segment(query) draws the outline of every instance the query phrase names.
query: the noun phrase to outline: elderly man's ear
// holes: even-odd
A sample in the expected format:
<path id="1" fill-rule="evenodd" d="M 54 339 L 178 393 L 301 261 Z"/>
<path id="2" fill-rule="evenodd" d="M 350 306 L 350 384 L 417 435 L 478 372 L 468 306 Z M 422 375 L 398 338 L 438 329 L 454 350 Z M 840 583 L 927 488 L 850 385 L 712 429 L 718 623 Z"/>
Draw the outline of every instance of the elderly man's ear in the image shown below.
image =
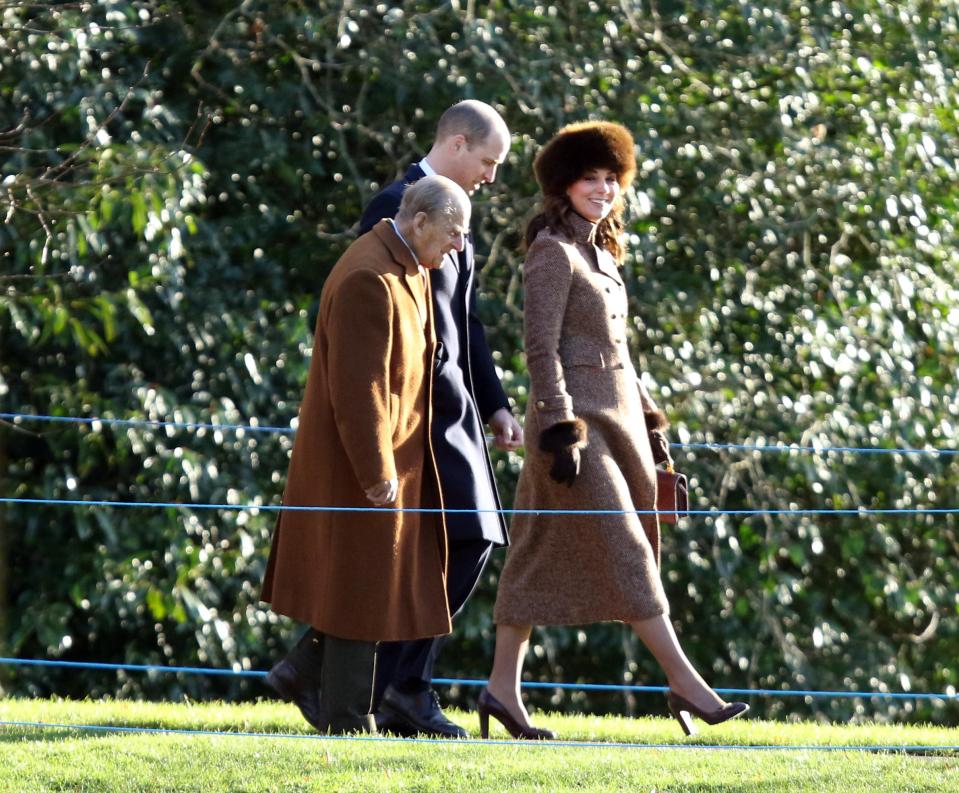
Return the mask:
<path id="1" fill-rule="evenodd" d="M 423 212 L 418 212 L 413 219 L 413 228 L 415 233 L 421 233 L 425 230 L 429 220 L 427 213 Z"/>

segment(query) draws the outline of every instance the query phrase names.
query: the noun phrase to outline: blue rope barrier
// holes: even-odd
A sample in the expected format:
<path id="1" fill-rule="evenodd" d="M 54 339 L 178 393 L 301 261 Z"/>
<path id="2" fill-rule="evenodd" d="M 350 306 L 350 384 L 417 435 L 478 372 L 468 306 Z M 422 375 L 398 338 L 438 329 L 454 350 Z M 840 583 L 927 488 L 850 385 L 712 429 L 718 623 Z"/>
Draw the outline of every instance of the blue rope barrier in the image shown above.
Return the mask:
<path id="1" fill-rule="evenodd" d="M 343 512 L 360 513 L 379 512 L 467 514 L 480 513 L 522 514 L 533 515 L 621 515 L 626 514 L 649 515 L 668 514 L 671 510 L 538 509 L 494 508 L 472 509 L 444 508 L 417 508 L 315 506 L 158 502 L 64 499 L 46 499 L 2 497 L 0 503 L 46 506 L 99 506 L 125 508 L 161 508 L 234 511 L 250 511 Z M 741 516 L 760 515 L 891 515 L 898 514 L 919 515 L 958 514 L 959 508 L 879 508 L 858 507 L 841 509 L 770 509 L 688 510 L 687 515 L 706 516 L 735 515 Z"/>
<path id="2" fill-rule="evenodd" d="M 280 433 L 294 433 L 295 429 L 288 427 L 230 424 L 217 424 L 198 422 L 183 422 L 152 420 L 72 417 L 35 414 L 7 413 L 0 413 L 0 419 L 15 420 L 27 420 L 57 423 L 101 424 L 109 426 L 168 428 L 192 430 L 199 429 L 208 429 L 224 431 L 242 431 Z"/>
<path id="3" fill-rule="evenodd" d="M 780 445 L 770 444 L 724 444 L 705 442 L 703 443 L 673 443 L 669 445 L 689 449 L 720 450 L 740 450 L 764 452 L 800 452 L 817 454 L 834 453 L 883 454 L 920 455 L 941 455 L 946 456 L 959 455 L 959 449 L 919 449 L 911 447 L 898 448 L 827 446 L 823 447 L 809 446 L 802 446 L 795 444 Z"/>
<path id="4" fill-rule="evenodd" d="M 191 430 L 208 429 L 223 431 L 242 431 L 293 434 L 295 429 L 288 427 L 246 424 L 217 424 L 198 422 L 76 417 L 2 412 L 0 418 L 15 421 L 35 421 L 59 423 L 102 424 L 107 426 L 166 428 Z M 937 455 L 948 456 L 959 455 L 959 449 L 921 449 L 909 447 L 901 448 L 839 446 L 803 446 L 796 444 L 728 444 L 708 442 L 696 443 L 671 442 L 670 447 L 677 448 L 712 450 L 736 450 L 779 453 L 794 452 L 818 454 L 837 453 L 924 455 Z"/>
<path id="5" fill-rule="evenodd" d="M 258 670 L 240 670 L 210 667 L 194 667 L 88 662 L 0 657 L 0 665 L 11 665 L 142 672 L 260 678 L 266 677 L 267 672 Z M 832 691 L 730 688 L 715 688 L 717 693 L 728 695 L 835 698 L 869 698 L 927 700 L 937 699 L 948 700 L 959 699 L 959 693 L 853 691 Z M 522 681 L 521 687 L 533 689 L 603 691 L 627 691 L 645 693 L 665 693 L 670 689 L 665 686 L 651 686 L 624 684 L 604 684 Z M 451 678 L 435 678 L 430 681 L 435 685 L 460 685 L 470 687 L 479 687 L 488 685 L 487 679 Z"/>
<path id="6" fill-rule="evenodd" d="M 959 752 L 959 745 L 830 745 L 714 744 L 681 743 L 636 744 L 620 742 L 500 740 L 496 739 L 454 738 L 404 738 L 375 735 L 343 735 L 327 736 L 315 734 L 286 733 L 241 732 L 199 729 L 183 729 L 39 722 L 31 721 L 0 721 L 0 726 L 11 728 L 52 729 L 85 731 L 202 737 L 216 737 L 378 743 L 398 743 L 414 745 L 435 745 L 440 744 L 494 746 L 520 746 L 532 749 L 551 748 L 650 749 L 722 750 L 807 751 L 893 752 L 900 753 Z"/>
<path id="7" fill-rule="evenodd" d="M 43 667 L 53 667 L 121 671 L 194 674 L 217 676 L 242 677 L 265 677 L 268 672 L 253 670 L 239 670 L 223 668 L 170 666 L 143 664 L 128 664 L 97 662 L 82 662 L 36 659 L 21 659 L 5 657 L 0 657 L 0 665 L 17 665 Z"/>
<path id="8" fill-rule="evenodd" d="M 717 693 L 727 695 L 829 698 L 869 698 L 934 700 L 932 699 L 959 700 L 959 692 L 942 694 L 921 692 L 835 691 L 760 689 L 726 688 L 714 688 Z M 627 691 L 643 693 L 664 693 L 670 690 L 668 686 L 650 686 L 622 684 L 555 683 L 548 682 L 524 681 L 520 683 L 523 688 L 540 689 L 554 689 L 596 691 Z M 441 685 L 487 686 L 488 680 L 482 679 L 434 678 L 431 683 Z"/>

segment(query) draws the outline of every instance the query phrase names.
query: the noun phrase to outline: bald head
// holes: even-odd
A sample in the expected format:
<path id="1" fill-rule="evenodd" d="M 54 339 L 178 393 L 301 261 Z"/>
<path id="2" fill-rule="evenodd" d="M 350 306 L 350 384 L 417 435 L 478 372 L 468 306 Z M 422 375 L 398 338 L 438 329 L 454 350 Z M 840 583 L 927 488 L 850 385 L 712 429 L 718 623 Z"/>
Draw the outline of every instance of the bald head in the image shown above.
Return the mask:
<path id="1" fill-rule="evenodd" d="M 444 112 L 438 123 L 435 141 L 426 159 L 436 172 L 452 179 L 470 195 L 482 184 L 494 181 L 497 168 L 504 161 L 510 146 L 510 135 L 507 125 L 499 114 L 492 106 L 477 100 L 464 100 L 454 105 Z"/>
<path id="2" fill-rule="evenodd" d="M 509 131 L 503 119 L 493 107 L 486 103 L 476 100 L 464 100 L 452 106 L 443 113 L 437 125 L 436 140 L 442 141 L 454 135 L 462 135 L 469 146 L 485 142 L 494 132 L 508 139 Z"/>
<path id="3" fill-rule="evenodd" d="M 444 176 L 436 175 L 425 177 L 408 186 L 404 192 L 395 220 L 398 229 L 412 249 L 421 265 L 428 268 L 442 267 L 443 257 L 450 252 L 463 250 L 470 220 L 471 208 L 468 196 L 454 181 Z"/>

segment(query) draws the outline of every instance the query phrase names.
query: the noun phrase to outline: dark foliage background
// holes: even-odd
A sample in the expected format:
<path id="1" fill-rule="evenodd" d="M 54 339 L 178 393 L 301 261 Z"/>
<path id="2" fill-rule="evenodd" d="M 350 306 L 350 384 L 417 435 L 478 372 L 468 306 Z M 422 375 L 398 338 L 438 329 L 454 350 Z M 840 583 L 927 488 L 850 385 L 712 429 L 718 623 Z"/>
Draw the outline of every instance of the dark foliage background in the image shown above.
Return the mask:
<path id="1" fill-rule="evenodd" d="M 641 164 L 630 203 L 628 278 L 635 320 L 634 355 L 672 418 L 676 441 L 838 447 L 957 448 L 956 348 L 959 331 L 957 208 L 959 3 L 639 0 L 614 3 L 448 2 L 106 2 L 0 4 L 0 412 L 292 426 L 311 344 L 307 317 L 366 200 L 427 151 L 439 113 L 462 97 L 496 104 L 516 135 L 500 180 L 476 197 L 474 229 L 483 270 L 481 309 L 509 392 L 522 412 L 528 382 L 522 354 L 521 230 L 536 201 L 530 165 L 537 147 L 565 122 L 587 118 L 617 119 L 635 131 Z M 690 656 L 715 686 L 954 692 L 959 654 L 956 515 L 700 516 L 665 531 L 663 567 L 674 618 Z M 274 514 L 260 511 L 62 508 L 9 505 L 0 514 L 0 652 L 18 657 L 265 668 L 283 652 L 297 628 L 277 618 L 257 600 Z M 4 422 L 0 426 L 0 490 L 4 496 L 243 504 L 279 504 L 291 441 L 290 434 Z M 688 449 L 676 455 L 692 478 L 695 508 L 957 508 L 955 456 Z M 660 670 L 620 625 L 537 631 L 527 668 L 533 679 L 661 684 Z M 0 684 L 8 693 L 172 698 L 260 696 L 260 683 L 188 676 L 81 673 L 0 666 Z M 766 716 L 959 721 L 955 708 L 943 701 L 763 698 L 753 704 Z M 442 675 L 483 677 L 489 669 L 497 560 L 442 657 Z M 656 699 L 558 692 L 538 695 L 540 705 L 580 710 L 642 712 L 663 708 Z M 509 504 L 521 458 L 496 455 L 497 473 Z M 448 698 L 469 703 L 475 690 L 452 688 Z"/>

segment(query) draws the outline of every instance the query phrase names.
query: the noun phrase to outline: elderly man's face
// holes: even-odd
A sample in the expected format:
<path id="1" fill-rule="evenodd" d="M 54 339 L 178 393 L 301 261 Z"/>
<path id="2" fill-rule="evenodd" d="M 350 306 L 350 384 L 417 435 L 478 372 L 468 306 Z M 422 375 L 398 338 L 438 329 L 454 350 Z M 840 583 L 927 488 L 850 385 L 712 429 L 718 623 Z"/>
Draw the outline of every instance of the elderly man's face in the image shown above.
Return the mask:
<path id="1" fill-rule="evenodd" d="M 465 237 L 468 232 L 470 211 L 468 207 L 458 207 L 453 213 L 439 212 L 432 219 L 422 212 L 417 215 L 414 221 L 414 230 L 411 246 L 421 265 L 431 270 L 442 266 L 445 255 L 453 251 L 462 251 L 465 245 Z"/>

